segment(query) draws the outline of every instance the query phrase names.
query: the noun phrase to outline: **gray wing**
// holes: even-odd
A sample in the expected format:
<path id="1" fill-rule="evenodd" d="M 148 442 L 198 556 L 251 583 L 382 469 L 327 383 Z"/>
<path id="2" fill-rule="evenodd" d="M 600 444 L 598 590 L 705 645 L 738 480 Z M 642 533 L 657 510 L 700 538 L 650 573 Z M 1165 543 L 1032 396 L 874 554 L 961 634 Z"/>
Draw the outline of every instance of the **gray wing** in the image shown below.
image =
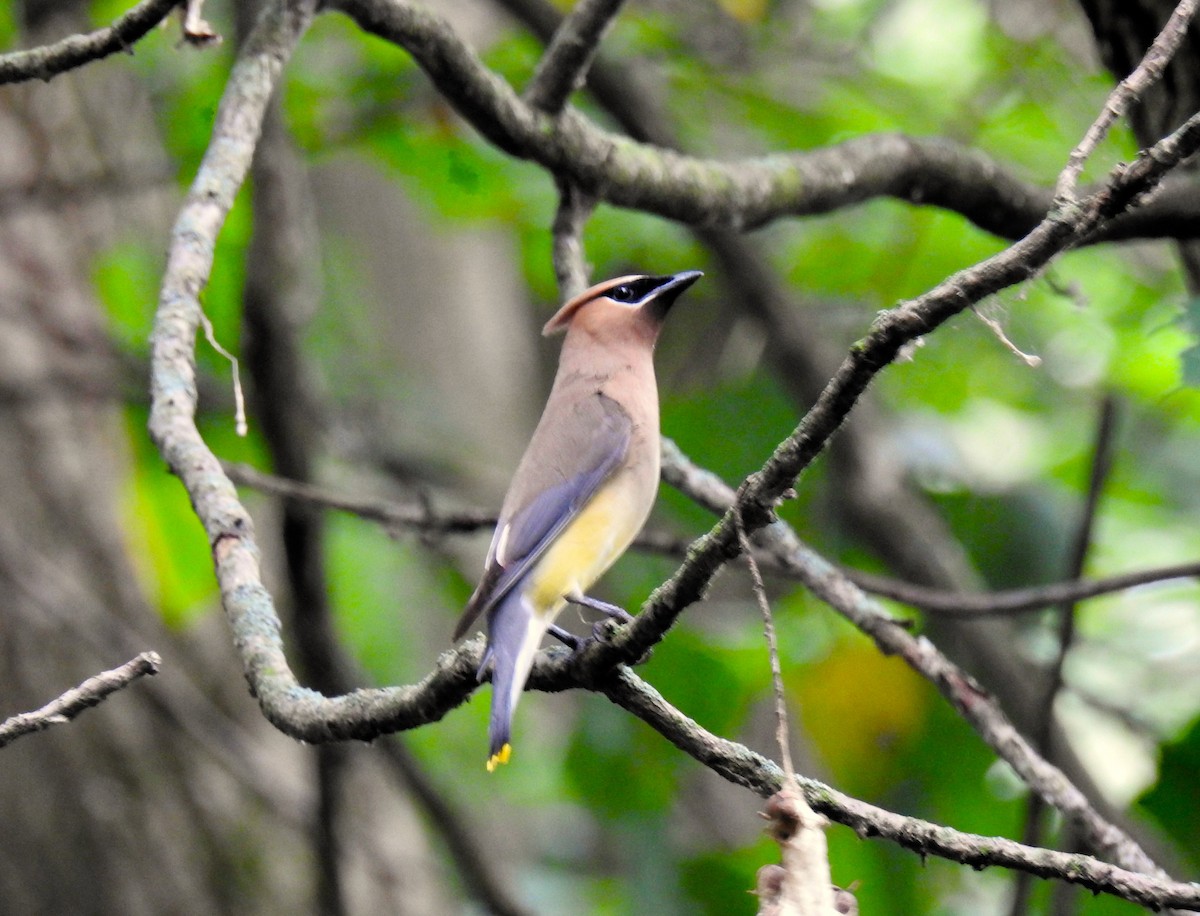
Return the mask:
<path id="1" fill-rule="evenodd" d="M 628 414 L 617 402 L 597 391 L 568 404 L 565 398 L 549 402 L 511 484 L 490 548 L 482 578 L 456 627 L 453 639 L 459 639 L 479 616 L 489 610 L 510 591 L 620 465 L 628 452 L 633 425 Z"/>

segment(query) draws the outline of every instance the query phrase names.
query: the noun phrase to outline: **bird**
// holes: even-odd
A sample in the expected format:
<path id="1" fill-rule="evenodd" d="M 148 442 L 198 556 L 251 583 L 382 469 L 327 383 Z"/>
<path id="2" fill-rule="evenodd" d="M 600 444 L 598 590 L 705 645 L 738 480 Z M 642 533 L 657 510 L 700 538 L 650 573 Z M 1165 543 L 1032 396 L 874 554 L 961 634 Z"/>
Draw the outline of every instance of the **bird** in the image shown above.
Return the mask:
<path id="1" fill-rule="evenodd" d="M 621 556 L 646 522 L 657 494 L 660 465 L 659 406 L 652 354 L 664 321 L 675 300 L 703 275 L 692 270 L 663 276 L 630 275 L 602 281 L 566 302 L 543 327 L 544 336 L 565 332 L 556 375 L 545 407 L 504 499 L 480 579 L 454 631 L 455 642 L 462 638 L 482 614 L 486 620 L 487 647 L 477 675 L 482 682 L 491 668 L 492 690 L 487 771 L 510 761 L 512 721 L 543 635 L 547 632 L 570 639 L 553 621 L 568 601 L 628 619 L 622 610 L 586 596 L 587 589 Z"/>

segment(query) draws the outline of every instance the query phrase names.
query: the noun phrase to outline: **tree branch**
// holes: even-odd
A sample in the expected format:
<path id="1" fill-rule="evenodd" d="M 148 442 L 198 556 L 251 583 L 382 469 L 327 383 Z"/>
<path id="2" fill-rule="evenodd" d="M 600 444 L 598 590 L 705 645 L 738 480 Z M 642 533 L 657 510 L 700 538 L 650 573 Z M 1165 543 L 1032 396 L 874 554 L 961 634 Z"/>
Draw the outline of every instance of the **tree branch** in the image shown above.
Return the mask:
<path id="1" fill-rule="evenodd" d="M 773 554 L 776 561 L 791 568 L 811 592 L 843 616 L 874 641 L 883 654 L 900 656 L 912 669 L 932 683 L 995 752 L 1013 768 L 1029 786 L 1079 827 L 1080 833 L 1092 848 L 1128 868 L 1154 875 L 1164 874 L 1134 840 L 1096 813 L 1084 794 L 1058 769 L 1047 762 L 1013 726 L 993 699 L 967 674 L 943 656 L 929 640 L 914 635 L 882 609 L 830 563 L 803 544 L 788 525 L 778 520 L 759 532 L 757 545 Z M 664 475 L 672 485 L 686 486 L 687 480 L 678 470 L 691 464 L 677 449 L 664 464 Z M 724 518 L 729 518 L 741 504 L 733 490 L 727 487 L 715 507 L 728 506 Z M 613 643 L 635 628 L 646 613 L 644 609 L 641 616 L 613 636 Z M 720 491 L 715 481 L 708 479 L 704 499 L 710 500 Z"/>
<path id="2" fill-rule="evenodd" d="M 641 613 L 608 644 L 589 650 L 617 661 L 630 662 L 643 656 L 669 629 L 686 606 L 700 599 L 716 572 L 738 552 L 732 514 L 742 513 L 749 530 L 757 530 L 772 521 L 774 507 L 790 493 L 794 480 L 824 448 L 876 374 L 893 361 L 907 343 L 938 328 L 949 319 L 993 293 L 1031 277 L 1053 258 L 1154 187 L 1165 172 L 1200 148 L 1200 115 L 1195 115 L 1177 131 L 1140 155 L 1136 163 L 1114 170 L 1107 185 L 1070 212 L 1050 214 L 1030 235 L 994 256 L 952 276 L 927 293 L 880 315 L 865 338 L 857 342 L 796 430 L 780 444 L 761 470 L 748 477 L 738 502 L 709 533 L 697 540 L 680 570 L 654 592 Z"/>
<path id="3" fill-rule="evenodd" d="M 589 284 L 590 269 L 584 255 L 582 239 L 583 230 L 595 207 L 595 201 L 566 181 L 559 181 L 559 201 L 552 227 L 553 250 L 552 257 L 561 297 L 564 302 L 584 291 Z"/>
<path id="4" fill-rule="evenodd" d="M 935 615 L 965 618 L 1010 615 L 1038 611 L 1054 605 L 1077 602 L 1146 585 L 1200 577 L 1200 561 L 1129 572 L 1091 580 L 1076 580 L 983 593 L 963 592 L 932 588 L 846 567 L 838 567 L 840 572 L 864 591 Z M 223 461 L 222 466 L 232 482 L 250 487 L 260 492 L 309 501 L 380 524 L 389 530 L 412 529 L 426 536 L 464 535 L 493 527 L 497 513 L 477 509 L 435 510 L 425 502 L 406 504 L 373 498 L 357 498 L 256 470 L 247 465 Z M 663 439 L 664 479 L 702 506 L 720 515 L 726 507 L 721 494 L 728 492 L 728 485 L 713 473 L 686 462 L 677 446 L 669 439 Z M 634 548 L 683 560 L 693 541 L 659 531 L 643 531 L 634 542 Z M 794 572 L 771 555 L 757 551 L 756 559 L 763 568 L 776 575 L 795 580 Z"/>
<path id="5" fill-rule="evenodd" d="M 936 615 L 956 617 L 978 617 L 1016 614 L 1040 610 L 1053 605 L 1080 601 L 1144 585 L 1200 576 L 1200 561 L 1147 569 L 1091 580 L 1066 581 L 1040 586 L 1010 589 L 989 593 L 967 593 L 928 588 L 857 570 L 843 570 L 859 587 L 876 595 L 894 600 Z"/>
<path id="6" fill-rule="evenodd" d="M 882 196 L 957 211 L 985 230 L 1015 240 L 1034 228 L 1053 204 L 1052 191 L 1021 181 L 986 155 L 943 140 L 884 133 L 862 137 L 812 151 L 774 154 L 728 162 L 697 158 L 646 145 L 600 129 L 571 107 L 554 118 L 527 106 L 505 80 L 486 68 L 446 21 L 430 10 L 397 0 L 337 0 L 336 5 L 366 30 L 406 49 L 443 95 L 484 137 L 510 155 L 534 161 L 599 200 L 697 226 L 751 229 L 785 216 L 819 215 Z M 1104 227 L 1106 234 L 1089 237 L 1089 243 L 1120 238 L 1161 236 L 1200 237 L 1200 195 L 1190 183 L 1180 181 L 1137 214 Z"/>
<path id="7" fill-rule="evenodd" d="M 1094 891 L 1112 894 L 1154 909 L 1169 907 L 1200 910 L 1200 885 L 1159 878 L 1118 867 L 1089 856 L 1029 847 L 1005 838 L 979 836 L 888 811 L 853 798 L 815 780 L 799 775 L 795 776 L 812 810 L 856 831 L 862 838 L 881 837 L 921 855 L 932 855 L 976 867 L 1001 866 L 1074 883 Z M 618 668 L 603 690 L 610 700 L 641 719 L 683 751 L 733 783 L 745 786 L 765 798 L 779 790 L 784 774 L 776 763 L 737 743 L 713 735 L 666 702 L 656 690 L 627 668 Z"/>
<path id="8" fill-rule="evenodd" d="M 1087 492 L 1068 554 L 1067 575 L 1069 580 L 1077 580 L 1082 574 L 1092 543 L 1101 495 L 1112 466 L 1115 434 L 1116 401 L 1112 395 L 1106 395 L 1102 400 L 1096 425 Z M 1040 702 L 1038 717 L 1031 732 L 1031 740 L 1038 753 L 1052 763 L 1058 755 L 1054 740 L 1055 705 L 1064 683 L 1063 676 L 1067 657 L 1074 645 L 1076 630 L 1076 604 L 1066 602 L 1058 610 L 1058 646 Z M 1045 816 L 1045 801 L 1034 793 L 1027 801 L 1022 841 L 1033 845 L 1040 844 L 1043 835 Z M 1031 892 L 1030 880 L 1023 876 L 1016 882 L 1010 913 L 1014 916 L 1022 916 L 1027 910 Z"/>
<path id="9" fill-rule="evenodd" d="M 1187 35 L 1189 25 L 1196 12 L 1198 0 L 1180 0 L 1166 23 L 1145 53 L 1140 63 L 1110 94 L 1103 110 L 1086 132 L 1084 137 L 1069 155 L 1067 165 L 1061 172 L 1055 188 L 1055 206 L 1067 206 L 1077 201 L 1077 183 L 1087 160 L 1112 127 L 1146 91 L 1157 83 Z"/>
<path id="10" fill-rule="evenodd" d="M 120 52 L 132 53 L 132 46 L 166 18 L 183 0 L 143 0 L 107 27 L 85 34 L 72 35 L 52 44 L 0 55 L 0 85 L 37 79 L 47 81 L 59 74 Z"/>
<path id="11" fill-rule="evenodd" d="M 441 656 L 434 671 L 416 685 L 325 697 L 299 687 L 283 653 L 275 612 L 260 579 L 252 525 L 231 484 L 195 429 L 195 374 L 193 346 L 201 315 L 197 296 L 211 269 L 214 241 L 249 164 L 267 100 L 282 65 L 312 17 L 312 1 L 272 4 L 240 54 L 219 110 L 212 141 L 173 232 L 153 341 L 151 431 L 170 467 L 183 481 L 209 536 L 224 605 L 249 679 L 267 718 L 288 734 L 310 741 L 370 737 L 435 721 L 472 692 L 481 649 L 479 638 Z M 888 364 L 905 343 L 931 330 L 990 293 L 1024 279 L 1129 205 L 1200 144 L 1200 119 L 1194 119 L 1131 166 L 1114 174 L 1105 188 L 1068 213 L 1052 215 L 1017 245 L 881 317 L 851 353 L 800 427 L 748 481 L 736 509 L 751 531 L 771 522 L 771 510 L 845 417 L 876 372 Z M 1141 850 L 1093 814 L 1079 791 L 1035 755 L 976 686 L 925 642 L 912 638 L 823 561 L 802 569 L 809 587 L 849 615 L 887 651 L 897 652 L 932 679 L 1024 777 L 1094 836 L 1094 847 L 1149 873 L 1155 868 Z M 611 637 L 572 656 L 554 649 L 540 655 L 530 683 L 537 689 L 560 690 L 581 685 L 604 690 L 631 674 L 617 663 L 638 658 L 668 630 L 685 606 L 698 598 L 723 562 L 738 551 L 729 514 L 696 545 L 687 563 L 653 595 L 640 618 Z M 465 75 L 468 91 L 478 82 L 472 58 L 428 32 L 418 50 L 443 82 Z M 588 135 L 583 120 L 567 111 L 556 132 L 563 156 L 582 156 L 582 173 L 595 166 L 587 149 L 572 145 Z M 433 20 L 424 12 L 393 3 L 381 8 L 422 26 Z M 545 125 L 544 119 L 529 116 L 513 98 L 512 122 Z M 766 541 L 787 537 L 775 524 L 760 536 Z M 609 147 L 619 158 L 632 147 Z M 647 164 L 636 155 L 627 165 Z"/>
<path id="12" fill-rule="evenodd" d="M 625 0 L 580 0 L 562 22 L 539 62 L 524 93 L 524 101 L 531 107 L 550 115 L 559 114 L 572 93 L 584 83 L 590 64 L 605 33 Z"/>
<path id="13" fill-rule="evenodd" d="M 144 676 L 158 674 L 162 661 L 158 653 L 144 652 L 117 668 L 105 671 L 87 679 L 77 687 L 70 689 L 48 704 L 36 711 L 15 715 L 0 723 L 0 748 L 26 735 L 68 722 L 85 710 L 100 704 L 109 696 Z"/>

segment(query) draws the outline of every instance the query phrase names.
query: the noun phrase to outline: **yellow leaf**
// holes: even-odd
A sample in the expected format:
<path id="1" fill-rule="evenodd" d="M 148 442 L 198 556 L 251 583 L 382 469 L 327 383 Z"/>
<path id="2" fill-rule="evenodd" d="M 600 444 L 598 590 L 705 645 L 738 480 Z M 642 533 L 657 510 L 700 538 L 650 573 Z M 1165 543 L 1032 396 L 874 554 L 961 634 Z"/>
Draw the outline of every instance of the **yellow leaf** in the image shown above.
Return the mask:
<path id="1" fill-rule="evenodd" d="M 895 779 L 894 759 L 910 738 L 922 728 L 931 697 L 930 687 L 899 659 L 882 655 L 874 646 L 856 638 L 838 645 L 829 656 L 817 663 L 798 667 L 787 673 L 789 695 L 798 707 L 799 716 L 819 756 L 846 788 L 852 791 L 876 791 Z"/>
<path id="2" fill-rule="evenodd" d="M 733 18 L 744 23 L 754 23 L 762 21 L 766 16 L 768 5 L 768 0 L 718 0 L 720 7 Z"/>

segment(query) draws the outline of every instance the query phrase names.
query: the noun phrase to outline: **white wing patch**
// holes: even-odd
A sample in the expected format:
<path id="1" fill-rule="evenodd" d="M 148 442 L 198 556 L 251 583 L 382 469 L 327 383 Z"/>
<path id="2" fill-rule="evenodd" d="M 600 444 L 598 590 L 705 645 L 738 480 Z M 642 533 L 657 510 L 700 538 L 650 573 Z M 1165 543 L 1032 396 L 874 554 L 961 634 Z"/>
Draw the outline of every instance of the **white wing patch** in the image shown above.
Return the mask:
<path id="1" fill-rule="evenodd" d="M 508 563 L 508 559 L 506 555 L 508 538 L 511 530 L 511 524 L 505 524 L 502 528 L 494 544 L 494 556 L 489 559 L 489 565 L 492 558 L 500 567 L 507 567 Z"/>

